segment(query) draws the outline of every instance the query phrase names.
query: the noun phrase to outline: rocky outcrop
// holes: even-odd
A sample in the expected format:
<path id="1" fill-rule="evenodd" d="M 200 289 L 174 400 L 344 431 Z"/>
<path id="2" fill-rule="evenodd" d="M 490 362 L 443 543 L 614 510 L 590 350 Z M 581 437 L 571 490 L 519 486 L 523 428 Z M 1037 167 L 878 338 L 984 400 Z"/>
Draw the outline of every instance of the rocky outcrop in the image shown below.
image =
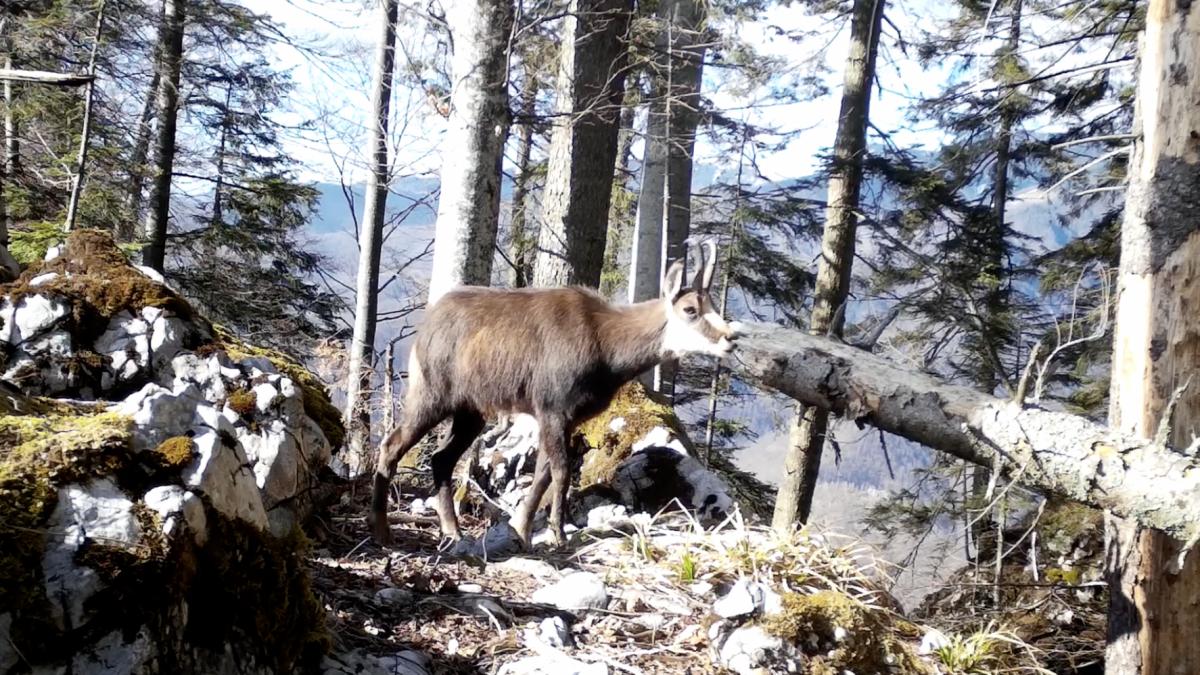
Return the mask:
<path id="1" fill-rule="evenodd" d="M 300 526 L 314 506 L 314 492 L 342 435 L 335 410 L 314 378 L 289 358 L 242 344 L 202 318 L 154 273 L 131 266 L 107 234 L 83 230 L 72 234 L 56 257 L 28 270 L 0 290 L 0 472 L 0 674 L 13 669 L 79 673 L 277 673 L 319 659 L 326 646 L 321 607 L 311 592 L 301 563 L 305 545 Z"/>
<path id="2" fill-rule="evenodd" d="M 573 528 L 597 527 L 627 514 L 656 512 L 678 508 L 688 510 L 702 523 L 715 526 L 738 509 L 750 514 L 729 482 L 730 466 L 723 472 L 703 466 L 671 407 L 653 399 L 636 381 L 623 387 L 607 410 L 580 426 L 574 451 L 578 484 L 569 501 Z M 517 415 L 496 426 L 478 442 L 479 460 L 469 467 L 471 478 L 487 492 L 487 497 L 512 514 L 530 486 L 536 458 L 538 431 L 537 421 L 529 415 Z"/>

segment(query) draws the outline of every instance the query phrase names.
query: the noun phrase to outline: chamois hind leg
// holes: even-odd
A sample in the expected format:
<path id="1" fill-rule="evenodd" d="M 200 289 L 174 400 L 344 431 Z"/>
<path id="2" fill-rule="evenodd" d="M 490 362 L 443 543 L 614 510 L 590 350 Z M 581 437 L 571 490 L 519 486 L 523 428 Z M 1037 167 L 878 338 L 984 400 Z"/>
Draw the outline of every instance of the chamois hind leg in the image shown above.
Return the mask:
<path id="1" fill-rule="evenodd" d="M 475 412 L 460 411 L 455 413 L 449 434 L 443 443 L 433 455 L 431 459 L 432 471 L 436 494 L 435 508 L 438 512 L 441 532 L 443 536 L 457 541 L 460 536 L 453 500 L 452 481 L 454 468 L 462 455 L 471 445 L 483 429 L 484 423 L 483 417 Z"/>
<path id="2" fill-rule="evenodd" d="M 564 420 L 558 419 L 543 424 L 541 431 L 541 451 L 546 460 L 550 476 L 550 492 L 551 500 L 548 527 L 553 544 L 557 547 L 565 545 L 566 541 L 563 526 L 563 519 L 566 512 L 566 499 L 570 484 L 568 449 L 567 426 Z"/>
<path id="3" fill-rule="evenodd" d="M 372 499 L 372 507 L 369 517 L 374 539 L 378 545 L 390 544 L 390 530 L 387 518 L 389 488 L 398 463 L 420 440 L 444 418 L 443 414 L 422 404 L 413 396 L 409 396 L 405 402 L 409 404 L 403 422 L 389 433 L 381 444 L 374 480 Z"/>
<path id="4" fill-rule="evenodd" d="M 525 497 L 519 506 L 517 512 L 510 521 L 510 525 L 519 536 L 526 550 L 531 550 L 532 530 L 535 516 L 541 504 L 543 496 L 551 482 L 551 474 L 544 453 L 538 451 L 535 467 L 534 479 Z"/>

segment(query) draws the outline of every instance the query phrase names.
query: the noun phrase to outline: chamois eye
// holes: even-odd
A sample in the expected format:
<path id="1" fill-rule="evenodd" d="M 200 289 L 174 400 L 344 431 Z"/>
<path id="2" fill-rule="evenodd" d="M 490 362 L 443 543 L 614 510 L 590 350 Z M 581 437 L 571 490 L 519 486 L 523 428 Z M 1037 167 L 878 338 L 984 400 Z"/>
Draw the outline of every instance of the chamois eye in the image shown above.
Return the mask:
<path id="1" fill-rule="evenodd" d="M 690 306 L 686 306 L 683 310 L 685 315 L 690 319 L 696 318 L 697 314 L 697 308 Z"/>

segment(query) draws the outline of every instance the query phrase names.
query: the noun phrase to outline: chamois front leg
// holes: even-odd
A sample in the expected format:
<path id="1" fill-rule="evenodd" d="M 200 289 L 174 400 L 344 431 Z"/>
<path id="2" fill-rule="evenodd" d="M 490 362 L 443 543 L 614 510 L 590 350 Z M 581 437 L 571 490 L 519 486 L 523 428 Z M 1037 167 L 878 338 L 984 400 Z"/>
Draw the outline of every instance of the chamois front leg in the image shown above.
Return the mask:
<path id="1" fill-rule="evenodd" d="M 432 472 L 436 493 L 435 508 L 439 517 L 439 523 L 442 536 L 455 541 L 461 538 L 453 501 L 453 472 L 460 458 L 482 431 L 484 420 L 479 414 L 472 412 L 458 412 L 454 416 L 449 435 L 431 458 Z"/>
<path id="2" fill-rule="evenodd" d="M 408 411 L 407 418 L 401 425 L 391 431 L 381 444 L 373 483 L 372 506 L 368 519 L 375 542 L 382 546 L 390 545 L 390 530 L 387 517 L 389 490 L 398 463 L 405 454 L 441 420 L 434 411 L 415 405 Z"/>

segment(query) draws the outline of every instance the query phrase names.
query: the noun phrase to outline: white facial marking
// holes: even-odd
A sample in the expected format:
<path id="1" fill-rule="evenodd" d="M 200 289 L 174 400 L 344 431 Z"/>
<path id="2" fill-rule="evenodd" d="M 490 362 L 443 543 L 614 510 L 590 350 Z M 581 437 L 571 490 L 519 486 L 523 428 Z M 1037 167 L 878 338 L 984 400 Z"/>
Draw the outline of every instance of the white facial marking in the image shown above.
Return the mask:
<path id="1" fill-rule="evenodd" d="M 704 315 L 704 320 L 711 324 L 723 333 L 727 334 L 730 330 L 729 326 L 719 314 L 715 312 L 709 312 Z"/>
<path id="2" fill-rule="evenodd" d="M 714 343 L 690 323 L 675 312 L 672 304 L 668 301 L 664 304 L 668 315 L 661 351 L 663 355 L 677 357 L 692 353 L 703 353 L 722 357 L 732 352 L 733 344 L 724 337 Z M 724 332 L 726 328 L 725 322 L 716 313 L 705 313 L 703 319 Z"/>

